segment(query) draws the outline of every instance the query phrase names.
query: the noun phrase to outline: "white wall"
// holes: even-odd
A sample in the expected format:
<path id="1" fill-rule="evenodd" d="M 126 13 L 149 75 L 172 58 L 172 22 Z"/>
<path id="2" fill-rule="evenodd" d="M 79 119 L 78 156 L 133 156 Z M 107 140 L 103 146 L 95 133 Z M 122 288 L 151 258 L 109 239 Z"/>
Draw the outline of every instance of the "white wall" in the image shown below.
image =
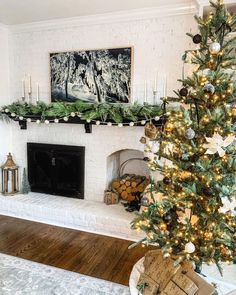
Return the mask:
<path id="1" fill-rule="evenodd" d="M 8 37 L 8 28 L 0 24 L 0 73 L 0 101 L 1 105 L 3 104 L 7 104 L 9 101 L 9 84 L 8 86 L 9 80 L 9 56 Z"/>
<path id="2" fill-rule="evenodd" d="M 9 103 L 9 58 L 8 37 L 8 28 L 0 24 L 0 106 L 2 106 Z M 0 166 L 2 165 L 6 158 L 6 154 L 11 151 L 11 127 L 8 125 L 0 121 Z"/>
<path id="3" fill-rule="evenodd" d="M 41 99 L 50 102 L 50 90 L 49 53 L 63 51 L 130 46 L 134 46 L 133 77 L 133 96 L 135 100 L 140 99 L 142 102 L 144 89 L 144 80 L 146 80 L 151 84 L 158 70 L 160 76 L 159 85 L 161 91 L 162 85 L 162 77 L 167 74 L 168 86 L 168 94 L 173 94 L 172 90 L 180 85 L 175 81 L 181 76 L 182 66 L 181 57 L 185 49 L 193 48 L 191 40 L 185 34 L 194 26 L 193 15 L 184 14 L 184 15 L 160 17 L 146 20 L 138 20 L 103 24 L 72 26 L 68 25 L 56 27 L 50 25 L 45 27 L 36 27 L 24 29 L 14 30 L 10 37 L 10 66 L 11 96 L 13 100 L 21 98 L 21 81 L 25 74 L 31 74 L 33 81 L 33 92 L 34 98 L 36 89 L 35 84 L 37 81 L 40 85 L 41 93 Z M 148 86 L 151 92 L 151 85 Z"/>
<path id="4" fill-rule="evenodd" d="M 21 98 L 21 81 L 25 74 L 31 74 L 33 86 L 33 96 L 35 97 L 35 85 L 37 81 L 40 85 L 41 101 L 50 102 L 49 52 L 103 48 L 110 48 L 130 45 L 134 47 L 134 74 L 133 79 L 134 99 L 143 99 L 144 80 L 153 81 L 157 70 L 161 76 L 167 75 L 168 94 L 172 95 L 172 90 L 180 85 L 175 81 L 181 76 L 182 67 L 181 56 L 185 49 L 189 49 L 192 44 L 186 36 L 185 33 L 195 26 L 192 13 L 186 14 L 161 17 L 140 20 L 118 21 L 100 24 L 74 25 L 55 26 L 51 23 L 47 26 L 38 25 L 15 28 L 10 33 L 9 45 L 10 63 L 10 95 L 12 101 Z M 103 192 L 106 186 L 107 172 L 106 161 L 108 156 L 115 151 L 123 149 L 131 149 L 142 150 L 143 146 L 138 142 L 143 131 L 140 127 L 126 128 L 95 126 L 92 134 L 85 134 L 82 126 L 64 124 L 44 126 L 38 126 L 29 123 L 28 130 L 20 130 L 16 123 L 12 123 L 12 148 L 17 163 L 22 167 L 26 167 L 26 142 L 35 142 L 80 145 L 86 146 L 86 169 L 85 198 L 101 201 L 103 197 Z M 160 89 L 163 86 L 159 82 Z"/>

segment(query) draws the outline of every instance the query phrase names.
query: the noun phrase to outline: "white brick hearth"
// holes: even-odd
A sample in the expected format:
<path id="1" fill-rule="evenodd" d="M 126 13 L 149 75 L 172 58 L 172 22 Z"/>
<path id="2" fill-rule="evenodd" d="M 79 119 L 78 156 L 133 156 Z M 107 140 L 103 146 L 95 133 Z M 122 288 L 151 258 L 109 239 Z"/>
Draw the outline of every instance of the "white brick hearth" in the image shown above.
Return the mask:
<path id="1" fill-rule="evenodd" d="M 71 228 L 79 230 L 101 234 L 120 238 L 130 240 L 136 241 L 142 238 L 142 236 L 130 228 L 130 223 L 134 217 L 134 213 L 126 212 L 122 204 L 114 205 L 107 205 L 103 203 L 55 196 L 36 193 L 31 193 L 27 195 L 20 194 L 13 196 L 0 196 L 0 214 L 50 224 Z"/>

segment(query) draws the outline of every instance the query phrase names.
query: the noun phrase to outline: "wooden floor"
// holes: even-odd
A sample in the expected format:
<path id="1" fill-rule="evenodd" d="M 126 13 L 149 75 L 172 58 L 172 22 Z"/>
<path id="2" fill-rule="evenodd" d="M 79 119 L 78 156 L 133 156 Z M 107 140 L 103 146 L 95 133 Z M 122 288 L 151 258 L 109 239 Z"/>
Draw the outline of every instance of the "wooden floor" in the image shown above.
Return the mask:
<path id="1" fill-rule="evenodd" d="M 147 249 L 140 246 L 134 248 L 130 250 L 127 249 L 131 242 L 119 239 L 58 227 L 0 215 L 0 252 L 37 262 L 57 267 L 102 279 L 126 285 L 128 285 L 129 276 L 133 266 L 145 253 Z"/>

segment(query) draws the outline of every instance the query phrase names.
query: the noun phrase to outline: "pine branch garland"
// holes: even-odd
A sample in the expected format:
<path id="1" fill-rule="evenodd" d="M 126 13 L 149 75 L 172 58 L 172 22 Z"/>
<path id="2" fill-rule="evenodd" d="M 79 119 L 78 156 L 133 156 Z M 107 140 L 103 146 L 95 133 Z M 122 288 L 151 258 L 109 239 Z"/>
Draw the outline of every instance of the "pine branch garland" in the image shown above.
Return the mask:
<path id="1" fill-rule="evenodd" d="M 41 102 L 36 105 L 18 102 L 13 103 L 2 108 L 0 119 L 5 113 L 10 114 L 14 113 L 18 117 L 22 116 L 25 117 L 35 115 L 33 116 L 38 116 L 43 120 L 47 117 L 58 118 L 69 117 L 73 113 L 78 113 L 82 120 L 91 120 L 95 119 L 103 122 L 107 122 L 111 121 L 117 123 L 136 121 L 140 119 L 150 119 L 157 116 L 164 114 L 160 105 L 147 105 L 143 106 L 136 103 L 132 105 L 127 104 L 123 104 L 99 103 L 90 103 L 79 100 L 74 103 L 67 103 L 59 102 L 50 104 L 46 104 Z"/>

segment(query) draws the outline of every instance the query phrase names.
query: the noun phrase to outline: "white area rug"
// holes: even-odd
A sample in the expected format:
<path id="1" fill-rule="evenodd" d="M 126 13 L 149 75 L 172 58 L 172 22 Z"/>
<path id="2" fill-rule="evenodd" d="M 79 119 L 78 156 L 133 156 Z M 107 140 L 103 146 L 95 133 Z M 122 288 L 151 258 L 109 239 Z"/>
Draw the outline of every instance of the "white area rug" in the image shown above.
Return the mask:
<path id="1" fill-rule="evenodd" d="M 90 201 L 63 197 L 37 193 L 30 193 L 27 195 L 18 194 L 13 196 L 0 196 L 0 214 L 30 220 L 71 228 L 79 230 L 101 234 L 134 241 L 140 240 L 143 237 L 141 233 L 139 234 L 130 228 L 130 223 L 134 217 L 134 213 L 126 212 L 124 207 L 120 204 L 116 205 L 107 205 L 101 202 Z"/>
<path id="2" fill-rule="evenodd" d="M 129 288 L 125 286 L 87 276 L 41 264 L 3 254 L 0 254 L 0 294 L 3 295 L 130 295 Z"/>

